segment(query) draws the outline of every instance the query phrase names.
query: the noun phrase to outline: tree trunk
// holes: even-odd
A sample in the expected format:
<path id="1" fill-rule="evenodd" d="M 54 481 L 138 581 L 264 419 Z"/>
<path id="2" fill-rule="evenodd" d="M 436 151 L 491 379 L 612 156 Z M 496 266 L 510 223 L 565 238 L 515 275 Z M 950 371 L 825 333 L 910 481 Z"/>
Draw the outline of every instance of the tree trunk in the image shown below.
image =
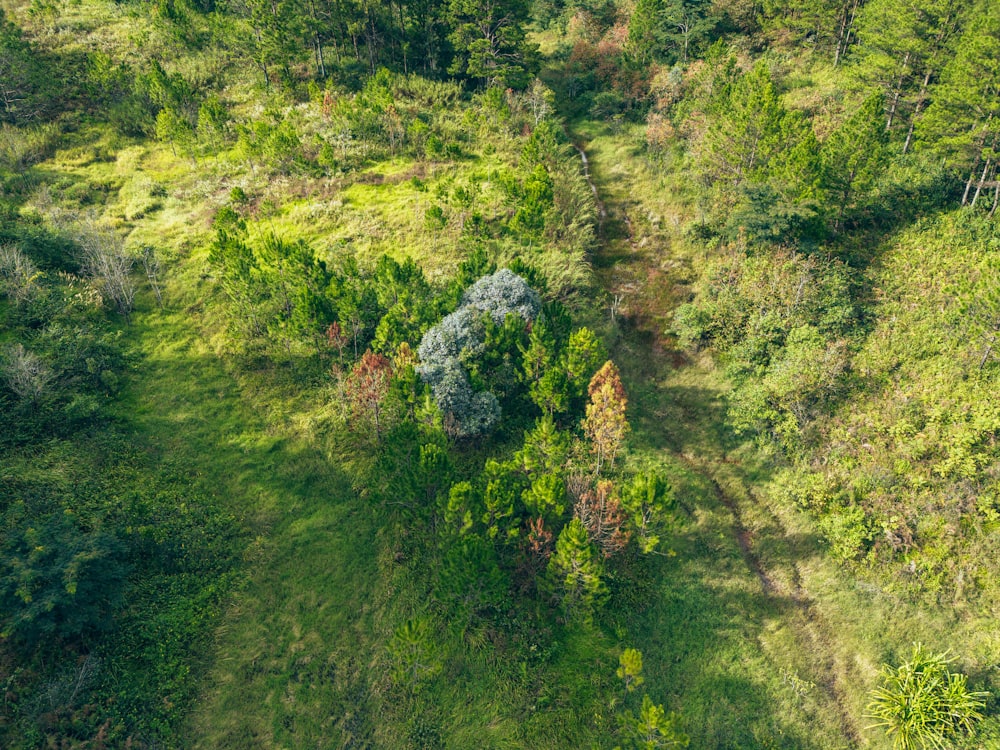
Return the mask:
<path id="1" fill-rule="evenodd" d="M 992 166 L 995 172 L 995 165 L 991 157 L 988 157 L 976 189 L 971 205 L 975 206 L 982 189 L 986 180 L 987 176 Z M 994 134 L 993 138 L 990 144 L 990 149 L 991 153 L 996 147 L 999 134 Z"/>
<path id="2" fill-rule="evenodd" d="M 923 80 L 913 114 L 910 119 L 909 128 L 902 152 L 904 155 L 907 153 L 911 143 L 914 130 L 915 122 L 921 111 L 926 100 L 926 94 L 932 75 L 932 70 L 928 69 Z"/>
<path id="3" fill-rule="evenodd" d="M 367 8 L 368 21 L 367 34 L 367 44 L 371 75 L 376 74 L 376 61 L 375 57 L 376 53 L 377 38 L 378 38 L 374 15 L 370 5 Z"/>
<path id="4" fill-rule="evenodd" d="M 904 56 L 899 76 L 895 88 L 893 92 L 892 101 L 888 115 L 886 130 L 890 131 L 897 111 L 898 105 L 902 92 L 902 88 L 910 55 L 908 51 Z"/>
<path id="5" fill-rule="evenodd" d="M 997 334 L 994 333 L 980 361 L 978 368 L 979 370 L 983 369 L 991 354 L 997 338 Z"/>
<path id="6" fill-rule="evenodd" d="M 397 5 L 399 13 L 399 21 L 401 37 L 400 45 L 403 65 L 403 71 L 404 75 L 408 75 L 407 40 L 405 20 L 402 2 Z"/>
<path id="7" fill-rule="evenodd" d="M 976 144 L 975 159 L 970 171 L 963 196 L 962 205 L 966 205 L 968 201 L 968 196 L 972 185 L 975 180 L 975 175 L 981 161 L 983 149 L 987 135 L 987 129 L 992 119 L 993 115 L 992 112 L 983 126 L 981 134 Z"/>
<path id="8" fill-rule="evenodd" d="M 859 5 L 859 0 L 855 0 L 850 6 L 845 6 L 837 42 L 835 54 L 834 67 L 838 66 L 841 59 L 846 53 L 850 43 L 850 39 L 853 29 L 853 25 L 857 9 Z"/>
<path id="9" fill-rule="evenodd" d="M 975 206 L 980 194 L 988 172 L 992 164 L 992 160 L 988 158 L 985 164 L 976 189 L 975 193 L 971 202 L 971 206 Z"/>

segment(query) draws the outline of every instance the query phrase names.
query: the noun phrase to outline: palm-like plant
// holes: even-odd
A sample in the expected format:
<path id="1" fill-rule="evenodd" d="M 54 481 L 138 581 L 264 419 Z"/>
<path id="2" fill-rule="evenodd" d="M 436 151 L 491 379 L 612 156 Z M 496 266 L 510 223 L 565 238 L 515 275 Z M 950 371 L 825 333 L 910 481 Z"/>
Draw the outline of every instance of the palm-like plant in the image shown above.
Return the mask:
<path id="1" fill-rule="evenodd" d="M 970 732 L 982 717 L 981 711 L 988 693 L 968 691 L 966 675 L 949 672 L 948 665 L 956 659 L 947 653 L 934 654 L 916 642 L 910 659 L 898 667 L 883 665 L 881 685 L 872 692 L 868 712 L 869 717 L 878 720 L 871 727 L 883 727 L 892 738 L 895 750 L 944 750 L 952 746 L 950 738 L 961 732 Z"/>

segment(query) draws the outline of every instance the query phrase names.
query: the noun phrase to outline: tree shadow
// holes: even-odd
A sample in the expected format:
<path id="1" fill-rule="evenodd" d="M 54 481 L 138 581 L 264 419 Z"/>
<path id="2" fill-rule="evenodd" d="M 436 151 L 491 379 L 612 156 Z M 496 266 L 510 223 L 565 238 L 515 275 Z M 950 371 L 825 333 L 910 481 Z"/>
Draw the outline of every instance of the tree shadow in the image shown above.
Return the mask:
<path id="1" fill-rule="evenodd" d="M 811 673 L 797 665 L 788 634 L 775 633 L 776 625 L 801 614 L 798 601 L 766 591 L 749 571 L 725 526 L 725 517 L 718 514 L 702 522 L 707 527 L 691 529 L 671 539 L 674 557 L 646 558 L 638 588 L 646 604 L 623 616 L 631 637 L 627 644 L 640 649 L 644 658 L 645 690 L 656 700 L 680 712 L 694 748 L 824 748 L 847 744 L 829 708 L 830 697 L 820 683 L 824 675 Z M 789 675 L 800 682 L 791 685 Z M 608 608 L 614 610 L 616 603 L 613 599 Z"/>

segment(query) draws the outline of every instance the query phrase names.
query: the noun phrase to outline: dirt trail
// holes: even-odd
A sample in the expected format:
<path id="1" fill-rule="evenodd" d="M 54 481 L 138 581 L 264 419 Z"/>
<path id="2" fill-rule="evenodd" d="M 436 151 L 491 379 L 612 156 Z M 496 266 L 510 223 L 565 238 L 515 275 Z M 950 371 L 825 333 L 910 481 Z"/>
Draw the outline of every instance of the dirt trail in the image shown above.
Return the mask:
<path id="1" fill-rule="evenodd" d="M 755 494 L 744 467 L 734 460 L 709 423 L 713 415 L 694 399 L 680 406 L 686 421 L 682 425 L 667 419 L 656 419 L 644 426 L 662 432 L 662 442 L 671 452 L 708 481 L 718 505 L 726 509 L 735 542 L 746 565 L 760 583 L 762 596 L 786 605 L 787 625 L 792 629 L 814 683 L 822 691 L 848 748 L 865 747 L 859 722 L 847 706 L 847 684 L 856 677 L 853 666 L 838 655 L 836 629 L 825 619 L 820 606 L 804 585 L 802 571 L 794 554 L 766 555 L 760 551 L 762 547 L 790 550 L 797 544 L 782 522 Z M 663 247 L 653 250 L 636 241 L 629 211 L 641 206 L 641 197 L 632 195 L 621 198 L 600 187 L 602 166 L 596 153 L 588 156 L 584 142 L 573 140 L 581 157 L 583 172 L 599 206 L 600 223 L 593 261 L 598 279 L 620 313 L 623 326 L 644 344 L 643 372 L 630 371 L 629 357 L 616 357 L 628 385 L 649 387 L 650 374 L 659 375 L 680 368 L 698 368 L 664 333 L 670 311 L 680 301 L 669 285 L 675 283 L 663 269 Z M 698 451 L 687 449 L 676 433 L 686 430 L 699 431 Z M 656 385 L 655 404 L 669 397 Z"/>

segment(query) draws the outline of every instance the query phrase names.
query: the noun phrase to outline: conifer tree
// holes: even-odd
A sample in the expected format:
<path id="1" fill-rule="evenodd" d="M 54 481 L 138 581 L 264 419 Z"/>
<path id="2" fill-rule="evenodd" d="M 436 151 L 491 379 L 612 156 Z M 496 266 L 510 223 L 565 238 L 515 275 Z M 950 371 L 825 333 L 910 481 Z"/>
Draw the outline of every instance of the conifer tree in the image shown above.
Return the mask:
<path id="1" fill-rule="evenodd" d="M 736 81 L 722 105 L 712 109 L 713 116 L 700 148 L 700 159 L 702 167 L 710 181 L 725 180 L 737 187 L 746 180 L 754 180 L 766 167 L 771 158 L 789 145 L 782 125 L 787 115 L 781 104 L 767 64 L 761 61 Z"/>
<path id="2" fill-rule="evenodd" d="M 448 17 L 452 29 L 450 37 L 456 53 L 450 72 L 484 80 L 488 86 L 510 86 L 521 88 L 527 85 L 532 64 L 532 49 L 525 40 L 530 7 L 526 0 L 449 0 Z"/>
<path id="3" fill-rule="evenodd" d="M 377 442 L 381 443 L 383 422 L 383 402 L 389 391 L 392 374 L 392 363 L 383 355 L 367 351 L 357 363 L 348 377 L 346 384 L 346 393 L 352 405 L 355 416 L 370 418 L 374 426 Z"/>
<path id="4" fill-rule="evenodd" d="M 641 652 L 633 648 L 626 648 L 619 658 L 619 666 L 616 673 L 619 678 L 623 680 L 625 687 L 626 693 L 630 693 L 637 689 L 644 681 L 642 674 L 643 665 Z"/>
<path id="5" fill-rule="evenodd" d="M 589 620 L 593 608 L 608 590 L 601 578 L 601 566 L 588 539 L 586 530 L 579 519 L 574 518 L 562 530 L 557 540 L 555 552 L 550 559 L 547 570 L 550 582 L 555 588 L 567 613 L 580 613 L 584 620 Z"/>
<path id="6" fill-rule="evenodd" d="M 879 92 L 870 97 L 836 130 L 831 134 L 822 147 L 823 184 L 836 211 L 835 228 L 841 223 L 848 208 L 866 195 L 885 168 L 887 135 L 881 118 L 884 98 Z"/>
<path id="7" fill-rule="evenodd" d="M 594 474 L 599 474 L 607 466 L 613 465 L 629 429 L 626 416 L 627 398 L 616 366 L 609 359 L 593 377 L 588 388 L 590 402 L 586 408 L 586 416 L 583 422 L 583 429 L 590 442 L 591 450 L 594 457 Z"/>
<path id="8" fill-rule="evenodd" d="M 969 24 L 956 45 L 956 54 L 943 70 L 940 83 L 933 90 L 933 101 L 918 125 L 918 136 L 946 158 L 957 171 L 964 184 L 962 204 L 975 203 L 982 193 L 985 183 L 996 175 L 996 152 L 1000 139 L 1000 5 L 989 0 L 979 0 L 969 15 Z M 994 188 L 993 205 L 995 210 L 1000 188 Z"/>
<path id="9" fill-rule="evenodd" d="M 635 532 L 638 544 L 643 553 L 648 553 L 654 550 L 661 541 L 658 532 L 663 523 L 663 517 L 673 502 L 672 488 L 668 480 L 658 473 L 644 472 L 634 476 L 631 481 L 622 488 L 621 494 L 622 504 Z"/>
<path id="10" fill-rule="evenodd" d="M 951 0 L 869 0 L 859 17 L 858 30 L 860 42 L 858 72 L 864 81 L 881 86 L 886 96 L 885 126 L 887 131 L 905 133 L 903 148 L 904 154 L 911 145 L 915 120 L 928 103 L 929 90 L 945 64 L 953 55 L 954 44 L 964 15 L 964 4 Z"/>

